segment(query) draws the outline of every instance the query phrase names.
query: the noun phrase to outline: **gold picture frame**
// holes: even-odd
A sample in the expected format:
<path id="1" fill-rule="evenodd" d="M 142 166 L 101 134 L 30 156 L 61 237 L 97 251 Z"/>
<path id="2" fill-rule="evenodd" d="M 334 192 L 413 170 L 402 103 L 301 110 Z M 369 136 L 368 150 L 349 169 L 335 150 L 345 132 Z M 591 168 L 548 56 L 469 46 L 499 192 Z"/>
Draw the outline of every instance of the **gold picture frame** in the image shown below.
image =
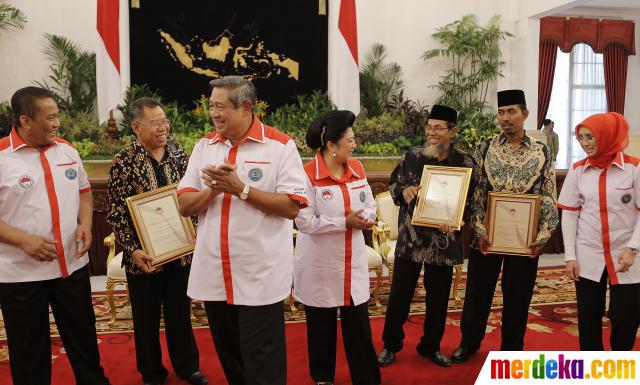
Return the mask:
<path id="1" fill-rule="evenodd" d="M 127 205 L 142 247 L 143 251 L 154 259 L 149 265 L 155 267 L 172 261 L 193 252 L 195 245 L 195 230 L 190 218 L 186 218 L 181 215 L 178 208 L 177 191 L 177 183 L 161 188 L 126 198 Z"/>
<path id="2" fill-rule="evenodd" d="M 472 172 L 472 168 L 462 167 L 452 167 L 429 165 L 424 165 L 420 186 L 422 186 L 419 192 L 416 205 L 412 217 L 412 224 L 420 226 L 434 227 L 438 228 L 442 224 L 450 225 L 454 230 L 460 230 Z"/>
<path id="3" fill-rule="evenodd" d="M 533 256 L 532 250 L 528 246 L 535 241 L 538 233 L 541 199 L 541 195 L 489 192 L 486 216 L 486 226 L 488 239 L 491 243 L 487 251 L 496 254 L 520 255 Z"/>

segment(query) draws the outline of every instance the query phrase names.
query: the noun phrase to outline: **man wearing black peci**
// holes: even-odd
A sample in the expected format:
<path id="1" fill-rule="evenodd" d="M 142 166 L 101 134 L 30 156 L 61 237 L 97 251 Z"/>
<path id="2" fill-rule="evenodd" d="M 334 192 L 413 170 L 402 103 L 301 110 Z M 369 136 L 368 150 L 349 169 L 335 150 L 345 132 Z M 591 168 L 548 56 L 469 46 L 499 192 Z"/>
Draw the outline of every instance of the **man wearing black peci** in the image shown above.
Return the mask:
<path id="1" fill-rule="evenodd" d="M 450 366 L 451 362 L 440 350 L 440 342 L 444 333 L 449 295 L 452 279 L 453 266 L 462 263 L 461 242 L 461 232 L 452 230 L 449 225 L 441 225 L 440 229 L 412 225 L 411 220 L 416 203 L 424 165 L 432 165 L 474 168 L 474 162 L 470 155 L 452 146 L 452 141 L 456 134 L 457 113 L 454 109 L 436 104 L 432 110 L 425 130 L 427 142 L 423 147 L 416 147 L 408 150 L 392 174 L 390 180 L 390 191 L 395 204 L 400 206 L 398 225 L 398 238 L 395 251 L 394 271 L 390 295 L 385 320 L 383 336 L 384 346 L 378 357 L 379 366 L 387 366 L 393 362 L 396 353 L 402 349 L 404 336 L 403 325 L 407 321 L 410 305 L 421 270 L 424 264 L 424 284 L 426 291 L 426 308 L 424 326 L 424 333 L 417 347 L 417 352 L 440 366 Z M 474 183 L 472 180 L 468 197 L 472 195 Z"/>
<path id="2" fill-rule="evenodd" d="M 557 198 L 555 172 L 552 155 L 548 147 L 542 143 L 533 140 L 525 134 L 524 123 L 529 114 L 523 90 L 507 90 L 498 92 L 498 122 L 503 132 L 499 135 L 484 141 L 475 151 L 474 158 L 481 171 L 481 177 L 473 197 L 471 212 L 475 235 L 475 243 L 469 258 L 466 291 L 461 322 L 462 340 L 452 356 L 452 361 L 458 363 L 467 361 L 479 348 L 483 339 L 498 277 L 502 270 L 501 286 L 504 298 L 501 329 L 502 335 L 501 350 L 523 350 L 529 308 L 537 273 L 538 257 L 559 221 L 556 205 Z M 487 237 L 485 221 L 488 193 L 493 191 L 526 194 L 536 194 L 542 197 L 537 239 L 529 245 L 533 256 L 491 254 L 487 249 L 491 245 Z"/>

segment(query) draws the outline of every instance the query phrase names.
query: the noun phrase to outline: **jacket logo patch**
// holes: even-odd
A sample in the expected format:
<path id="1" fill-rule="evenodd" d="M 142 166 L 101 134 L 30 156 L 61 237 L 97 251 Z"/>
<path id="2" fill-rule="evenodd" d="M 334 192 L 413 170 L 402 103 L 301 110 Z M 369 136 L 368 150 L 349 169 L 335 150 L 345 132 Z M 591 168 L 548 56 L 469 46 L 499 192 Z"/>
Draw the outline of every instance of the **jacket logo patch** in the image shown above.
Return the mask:
<path id="1" fill-rule="evenodd" d="M 621 201 L 625 204 L 629 203 L 630 202 L 632 198 L 631 194 L 626 194 L 621 197 Z"/>
<path id="2" fill-rule="evenodd" d="M 259 181 L 263 176 L 263 171 L 259 168 L 251 168 L 253 169 L 249 170 L 248 175 L 249 179 L 255 182 Z"/>
<path id="3" fill-rule="evenodd" d="M 70 180 L 75 180 L 77 177 L 78 173 L 75 169 L 71 168 L 68 168 L 65 172 L 65 176 Z"/>
<path id="4" fill-rule="evenodd" d="M 19 177 L 18 181 L 18 185 L 22 188 L 26 190 L 30 190 L 33 186 L 35 182 L 34 183 L 34 179 L 27 175 L 23 175 Z"/>
<path id="5" fill-rule="evenodd" d="M 321 191 L 321 196 L 324 201 L 329 201 L 333 199 L 333 192 L 330 190 L 326 189 Z"/>
<path id="6" fill-rule="evenodd" d="M 366 198 L 366 195 L 364 191 L 361 191 L 359 195 L 359 198 L 362 203 L 364 203 Z"/>

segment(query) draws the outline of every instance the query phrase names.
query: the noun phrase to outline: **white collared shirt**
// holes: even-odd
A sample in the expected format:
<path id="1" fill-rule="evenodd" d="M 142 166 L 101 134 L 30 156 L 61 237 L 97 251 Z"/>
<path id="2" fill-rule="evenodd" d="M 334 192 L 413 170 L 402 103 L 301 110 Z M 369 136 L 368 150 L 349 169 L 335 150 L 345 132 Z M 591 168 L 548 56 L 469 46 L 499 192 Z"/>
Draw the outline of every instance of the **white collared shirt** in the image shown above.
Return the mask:
<path id="1" fill-rule="evenodd" d="M 230 304 L 245 305 L 263 305 L 275 303 L 287 297 L 290 293 L 292 280 L 293 238 L 293 223 L 289 219 L 267 214 L 235 196 L 227 193 L 217 195 L 199 217 L 196 243 L 188 286 L 188 294 L 191 298 L 209 301 L 225 301 Z M 225 159 L 236 166 L 239 179 L 253 188 L 268 192 L 285 194 L 304 205 L 308 202 L 301 159 L 292 139 L 273 128 L 264 125 L 254 116 L 253 122 L 244 140 L 234 146 L 226 139 L 214 132 L 197 143 L 190 158 L 186 173 L 179 185 L 178 194 L 190 191 L 200 191 L 206 188 L 201 178 L 201 169 L 209 165 L 222 165 Z"/>
<path id="2" fill-rule="evenodd" d="M 326 307 L 349 306 L 352 297 L 354 306 L 368 301 L 370 294 L 370 288 L 367 254 L 362 230 L 346 228 L 346 216 L 349 212 L 363 209 L 363 215 L 370 220 L 374 220 L 376 216 L 376 204 L 361 163 L 354 159 L 348 159 L 342 179 L 337 180 L 329 172 L 319 152 L 315 158 L 305 165 L 309 194 L 309 206 L 301 210 L 295 222 L 299 230 L 296 245 L 294 261 L 294 297 L 304 304 L 317 307 Z"/>
<path id="3" fill-rule="evenodd" d="M 0 243 L 0 282 L 24 282 L 45 280 L 68 276 L 88 263 L 87 254 L 77 260 L 75 256 L 82 245 L 76 242 L 80 194 L 91 190 L 86 172 L 77 151 L 67 142 L 59 138 L 53 143 L 41 149 L 32 148 L 26 145 L 14 128 L 10 135 L 0 140 L 0 219 L 11 226 L 31 235 L 40 236 L 56 240 L 58 259 L 53 261 L 36 261 L 17 247 L 6 243 Z"/>
<path id="4" fill-rule="evenodd" d="M 634 263 L 627 273 L 615 272 L 619 268 L 618 257 L 625 247 L 640 248 L 640 225 L 638 208 L 640 207 L 640 159 L 619 152 L 614 161 L 605 171 L 593 166 L 587 158 L 574 164 L 569 170 L 558 200 L 558 207 L 564 210 L 579 211 L 577 234 L 563 234 L 565 241 L 565 260 L 578 260 L 579 276 L 599 282 L 605 268 L 612 284 L 640 283 L 640 263 Z"/>

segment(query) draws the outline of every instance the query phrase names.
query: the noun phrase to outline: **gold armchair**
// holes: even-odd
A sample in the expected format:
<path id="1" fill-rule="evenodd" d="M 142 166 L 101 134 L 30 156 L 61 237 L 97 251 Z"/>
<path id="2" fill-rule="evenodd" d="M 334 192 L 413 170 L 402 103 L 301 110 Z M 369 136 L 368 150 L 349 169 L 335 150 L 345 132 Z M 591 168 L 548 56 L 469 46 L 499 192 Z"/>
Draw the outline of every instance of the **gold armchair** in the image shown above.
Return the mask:
<path id="1" fill-rule="evenodd" d="M 122 261 L 122 252 L 115 254 L 115 237 L 114 233 L 112 233 L 104 239 L 104 245 L 108 247 L 109 251 L 106 263 L 107 267 L 106 290 L 106 294 L 110 309 L 111 318 L 109 324 L 110 327 L 114 327 L 116 318 L 116 309 L 113 295 L 114 287 L 118 285 L 123 285 L 128 290 L 125 270 L 121 267 Z M 129 303 L 129 299 L 127 297 L 127 304 Z"/>
<path id="2" fill-rule="evenodd" d="M 123 285 L 128 292 L 128 287 L 125 270 L 122 266 L 123 253 L 121 252 L 116 255 L 115 250 L 115 234 L 112 233 L 104 239 L 104 245 L 108 247 L 109 251 L 106 263 L 107 267 L 106 290 L 107 299 L 110 307 L 110 319 L 109 326 L 114 328 L 117 314 L 115 303 L 113 296 L 114 287 L 118 285 Z M 190 298 L 190 316 L 193 321 L 195 318 L 192 305 L 193 300 Z M 127 294 L 127 301 L 125 306 L 131 303 Z"/>
<path id="3" fill-rule="evenodd" d="M 373 228 L 372 238 L 374 247 L 380 254 L 383 258 L 384 265 L 388 268 L 390 282 L 392 278 L 395 251 L 398 234 L 398 225 L 399 207 L 395 205 L 391 196 L 390 192 L 387 191 L 377 194 L 375 198 L 377 205 L 378 223 Z M 461 304 L 461 300 L 458 294 L 458 287 L 462 279 L 462 264 L 454 266 L 455 271 L 455 275 L 452 287 L 452 296 L 455 301 L 457 307 Z"/>

